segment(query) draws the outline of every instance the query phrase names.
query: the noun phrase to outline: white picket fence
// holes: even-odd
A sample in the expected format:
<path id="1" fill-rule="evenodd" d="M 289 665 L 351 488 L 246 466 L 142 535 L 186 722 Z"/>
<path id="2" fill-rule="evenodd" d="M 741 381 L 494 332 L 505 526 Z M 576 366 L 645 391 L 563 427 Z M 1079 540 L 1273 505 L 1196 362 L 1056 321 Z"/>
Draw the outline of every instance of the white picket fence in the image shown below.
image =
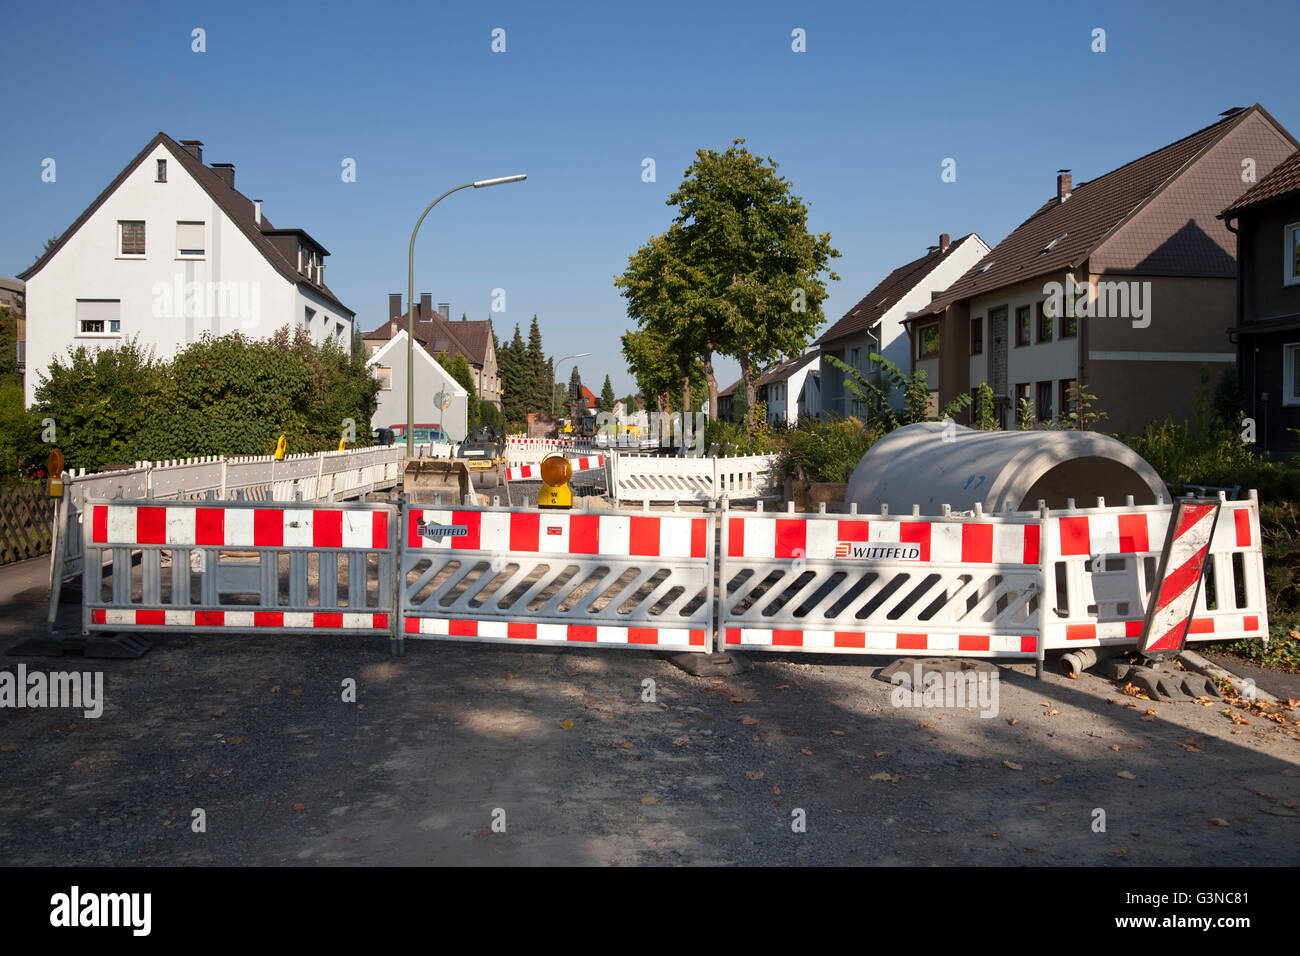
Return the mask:
<path id="1" fill-rule="evenodd" d="M 772 474 L 776 459 L 776 455 L 756 455 L 719 458 L 682 458 L 616 453 L 610 455 L 610 492 L 617 508 L 622 501 L 718 503 L 725 499 L 729 501 L 753 500 L 775 493 Z"/>

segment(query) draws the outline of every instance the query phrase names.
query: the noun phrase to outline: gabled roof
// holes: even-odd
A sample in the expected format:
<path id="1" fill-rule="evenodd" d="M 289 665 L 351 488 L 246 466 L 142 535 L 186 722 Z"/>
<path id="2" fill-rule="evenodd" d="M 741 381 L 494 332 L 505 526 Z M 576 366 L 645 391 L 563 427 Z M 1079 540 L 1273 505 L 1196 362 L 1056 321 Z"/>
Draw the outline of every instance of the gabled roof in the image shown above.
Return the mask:
<path id="1" fill-rule="evenodd" d="M 581 387 L 581 392 L 586 402 L 586 407 L 591 408 L 595 408 L 599 406 L 599 400 L 595 394 L 584 384 Z"/>
<path id="2" fill-rule="evenodd" d="M 482 366 L 486 364 L 488 347 L 492 339 L 491 320 L 475 320 L 453 321 L 443 319 L 436 309 L 432 309 L 427 321 L 423 313 L 422 303 L 417 301 L 415 305 L 416 321 L 415 340 L 432 350 L 439 339 L 448 339 L 448 352 L 461 352 L 471 364 Z M 363 339 L 367 341 L 386 340 L 407 327 L 408 316 L 405 312 L 391 318 L 376 329 L 364 333 Z"/>
<path id="3" fill-rule="evenodd" d="M 755 384 L 759 387 L 789 379 L 795 372 L 812 363 L 819 361 L 821 354 L 814 349 L 795 358 L 783 361 L 766 372 Z"/>
<path id="4" fill-rule="evenodd" d="M 936 268 L 955 253 L 960 246 L 975 237 L 975 233 L 970 233 L 947 245 L 947 249 L 934 248 L 923 256 L 895 269 L 840 319 L 829 328 L 816 340 L 816 344 L 822 344 L 861 332 L 871 327 Z"/>
<path id="5" fill-rule="evenodd" d="M 309 279 L 280 252 L 270 236 L 297 233 L 303 236 L 323 253 L 328 254 L 319 243 L 301 230 L 275 230 L 264 213 L 258 225 L 253 202 L 229 185 L 226 180 L 165 133 L 159 132 L 58 239 L 29 269 L 18 276 L 25 281 L 36 275 L 127 178 L 159 145 L 163 145 L 233 222 L 274 269 L 286 280 L 311 292 L 350 316 L 356 314 L 340 302 L 327 286 Z"/>
<path id="6" fill-rule="evenodd" d="M 413 353 L 419 355 L 436 370 L 437 375 L 453 386 L 456 393 L 461 396 L 468 396 L 467 390 L 451 376 L 450 371 L 440 364 L 417 339 L 417 348 L 413 349 Z M 394 347 L 398 347 L 398 355 L 404 362 L 406 337 L 403 329 L 367 360 L 367 366 L 383 366 L 382 360 Z"/>
<path id="7" fill-rule="evenodd" d="M 939 313 L 954 303 L 1010 285 L 1073 268 L 1081 263 L 1205 153 L 1250 116 L 1259 114 L 1296 145 L 1300 146 L 1258 103 L 1169 145 L 1134 160 L 1092 181 L 1080 183 L 1063 202 L 1053 196 L 929 306 L 917 312 L 912 319 Z"/>
<path id="8" fill-rule="evenodd" d="M 1219 214 L 1219 218 L 1227 219 L 1236 217 L 1244 210 L 1290 196 L 1300 196 L 1300 150 L 1299 148 L 1245 192 L 1230 206 Z"/>

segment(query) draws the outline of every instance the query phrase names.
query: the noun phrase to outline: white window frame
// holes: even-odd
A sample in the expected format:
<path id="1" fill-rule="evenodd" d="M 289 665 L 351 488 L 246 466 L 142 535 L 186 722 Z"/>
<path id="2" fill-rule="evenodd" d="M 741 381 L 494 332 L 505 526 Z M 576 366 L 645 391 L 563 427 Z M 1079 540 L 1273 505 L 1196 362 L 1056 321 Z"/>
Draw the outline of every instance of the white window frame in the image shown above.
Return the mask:
<path id="1" fill-rule="evenodd" d="M 118 319 L 82 319 L 74 317 L 76 324 L 75 338 L 118 339 L 122 338 L 121 327 L 121 300 L 110 300 L 78 299 L 76 303 L 87 302 L 116 302 L 118 306 Z M 85 331 L 82 324 L 89 321 L 104 323 L 105 327 L 103 331 Z M 111 326 L 116 325 L 116 330 Z"/>
<path id="2" fill-rule="evenodd" d="M 1296 382 L 1297 364 L 1300 360 L 1300 341 L 1283 345 L 1283 379 L 1281 384 L 1282 390 L 1282 406 L 1287 407 L 1300 406 L 1300 391 L 1294 390 L 1292 386 Z"/>
<path id="3" fill-rule="evenodd" d="M 376 378 L 379 382 L 381 391 L 392 391 L 392 367 L 376 366 Z"/>
<path id="4" fill-rule="evenodd" d="M 1300 238 L 1300 222 L 1288 224 L 1285 228 L 1283 245 L 1284 259 L 1283 270 L 1284 286 L 1300 284 L 1300 275 L 1296 274 L 1295 266 L 1296 246 Z"/>
<path id="5" fill-rule="evenodd" d="M 935 352 L 928 355 L 924 353 L 925 341 L 925 334 L 928 329 L 933 328 L 941 335 L 938 322 L 931 322 L 917 328 L 916 333 L 916 361 L 925 361 L 938 358 L 941 350 L 941 340 L 937 345 Z"/>
<path id="6" fill-rule="evenodd" d="M 147 258 L 148 242 L 148 235 L 147 222 L 142 220 L 118 220 L 116 225 L 117 243 L 117 259 L 142 260 Z M 145 253 L 123 253 L 124 233 L 124 227 L 127 222 L 133 223 L 140 222 L 144 226 L 145 238 Z"/>

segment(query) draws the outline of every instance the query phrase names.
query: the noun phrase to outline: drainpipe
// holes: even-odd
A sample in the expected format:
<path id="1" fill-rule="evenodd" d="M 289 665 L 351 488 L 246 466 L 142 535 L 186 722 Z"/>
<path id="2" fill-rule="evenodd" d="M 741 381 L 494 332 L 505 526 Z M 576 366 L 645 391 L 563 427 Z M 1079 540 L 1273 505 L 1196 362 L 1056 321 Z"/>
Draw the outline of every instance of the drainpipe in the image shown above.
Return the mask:
<path id="1" fill-rule="evenodd" d="M 1239 379 L 1245 365 L 1243 351 L 1249 341 L 1251 350 L 1250 401 L 1250 414 L 1252 419 L 1258 421 L 1258 400 L 1259 392 L 1257 378 L 1257 351 L 1254 337 L 1250 336 L 1244 341 L 1229 331 L 1229 340 L 1237 345 Z M 1232 218 L 1224 218 L 1225 227 L 1236 237 L 1237 247 L 1236 261 L 1238 270 L 1235 292 L 1236 314 L 1236 326 L 1241 327 L 1244 323 L 1244 292 L 1241 236 L 1238 227 L 1234 227 Z M 1261 445 L 1266 451 L 1268 444 L 1268 437 L 1265 429 L 1262 435 Z"/>

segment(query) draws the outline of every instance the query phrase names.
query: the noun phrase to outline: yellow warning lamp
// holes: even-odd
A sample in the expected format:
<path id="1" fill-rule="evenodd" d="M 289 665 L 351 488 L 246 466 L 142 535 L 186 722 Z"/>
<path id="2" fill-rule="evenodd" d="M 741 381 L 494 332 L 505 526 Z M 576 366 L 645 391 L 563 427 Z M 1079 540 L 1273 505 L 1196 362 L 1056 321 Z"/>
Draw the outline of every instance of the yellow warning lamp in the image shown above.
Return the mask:
<path id="1" fill-rule="evenodd" d="M 346 450 L 346 440 L 341 437 L 337 447 L 337 451 L 342 451 Z"/>
<path id="2" fill-rule="evenodd" d="M 47 492 L 50 497 L 62 497 L 64 493 L 64 485 L 61 477 L 65 462 L 62 452 L 56 447 L 50 453 L 47 460 Z"/>
<path id="3" fill-rule="evenodd" d="M 275 460 L 283 460 L 286 452 L 287 444 L 287 438 L 285 434 L 282 434 L 279 438 L 276 448 L 275 455 Z"/>
<path id="4" fill-rule="evenodd" d="M 544 457 L 540 465 L 542 484 L 538 498 L 538 508 L 567 509 L 572 508 L 572 492 L 568 483 L 572 474 L 572 467 L 568 459 L 561 453 L 553 452 Z"/>

